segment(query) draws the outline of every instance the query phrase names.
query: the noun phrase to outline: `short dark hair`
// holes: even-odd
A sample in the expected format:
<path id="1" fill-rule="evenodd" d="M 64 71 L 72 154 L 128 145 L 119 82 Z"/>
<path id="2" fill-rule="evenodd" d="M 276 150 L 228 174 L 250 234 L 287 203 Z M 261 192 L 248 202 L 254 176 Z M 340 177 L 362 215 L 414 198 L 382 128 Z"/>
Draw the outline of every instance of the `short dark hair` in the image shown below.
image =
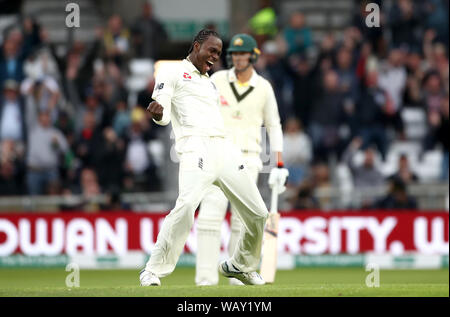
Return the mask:
<path id="1" fill-rule="evenodd" d="M 201 44 L 207 40 L 210 36 L 212 36 L 216 37 L 220 39 L 220 38 L 219 34 L 215 31 L 211 29 L 201 29 L 194 38 L 192 42 L 189 50 L 188 53 L 189 54 L 193 51 L 194 43 L 197 42 Z"/>

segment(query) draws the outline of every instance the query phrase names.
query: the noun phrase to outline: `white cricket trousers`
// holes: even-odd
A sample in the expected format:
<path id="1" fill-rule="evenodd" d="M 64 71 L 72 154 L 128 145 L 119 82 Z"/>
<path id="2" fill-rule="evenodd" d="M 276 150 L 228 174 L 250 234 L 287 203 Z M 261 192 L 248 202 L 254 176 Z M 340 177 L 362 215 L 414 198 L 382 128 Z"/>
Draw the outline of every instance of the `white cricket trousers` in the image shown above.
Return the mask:
<path id="1" fill-rule="evenodd" d="M 175 206 L 165 218 L 149 260 L 146 265 L 146 270 L 154 273 L 160 277 L 166 276 L 173 271 L 182 251 L 194 221 L 194 214 L 202 199 L 213 184 L 221 188 L 226 197 L 235 208 L 243 226 L 235 251 L 230 259 L 231 263 L 244 272 L 255 271 L 259 265 L 264 227 L 268 215 L 268 211 L 255 183 L 250 174 L 239 149 L 226 138 L 214 137 L 191 136 L 180 139 L 177 148 L 180 160 L 179 173 L 179 195 Z"/>
<path id="2" fill-rule="evenodd" d="M 197 239 L 196 268 L 195 283 L 200 284 L 206 282 L 212 285 L 218 284 L 219 278 L 217 267 L 219 261 L 221 248 L 221 229 L 226 213 L 228 205 L 227 198 L 218 186 L 212 185 L 201 202 L 199 213 L 197 219 Z M 231 205 L 231 233 L 229 241 L 225 241 L 228 245 L 228 255 L 232 256 L 236 247 L 241 231 L 242 225 L 238 215 L 239 213 L 233 205 Z M 262 163 L 259 154 L 255 153 L 253 154 L 243 154 L 244 161 L 254 183 L 257 184 L 258 176 L 262 167 Z"/>

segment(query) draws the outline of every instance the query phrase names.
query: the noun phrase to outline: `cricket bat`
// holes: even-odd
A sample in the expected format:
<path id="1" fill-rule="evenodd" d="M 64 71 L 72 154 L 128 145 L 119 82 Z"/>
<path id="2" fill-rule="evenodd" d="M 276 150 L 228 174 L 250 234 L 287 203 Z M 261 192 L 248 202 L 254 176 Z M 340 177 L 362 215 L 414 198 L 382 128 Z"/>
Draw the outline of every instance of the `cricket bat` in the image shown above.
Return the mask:
<path id="1" fill-rule="evenodd" d="M 264 231 L 262 253 L 262 259 L 261 263 L 260 274 L 266 283 L 273 283 L 275 279 L 275 275 L 277 266 L 277 243 L 278 227 L 280 215 L 278 212 L 278 189 L 276 185 L 272 188 L 271 201 L 271 207 L 269 213 L 269 217 L 266 223 L 266 226 Z"/>

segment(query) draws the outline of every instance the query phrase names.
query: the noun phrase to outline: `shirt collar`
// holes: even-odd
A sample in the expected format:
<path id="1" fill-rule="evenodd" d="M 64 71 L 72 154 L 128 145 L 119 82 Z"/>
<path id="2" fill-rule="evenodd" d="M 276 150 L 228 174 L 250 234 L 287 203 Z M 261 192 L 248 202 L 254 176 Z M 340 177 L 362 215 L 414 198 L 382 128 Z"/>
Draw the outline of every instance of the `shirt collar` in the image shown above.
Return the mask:
<path id="1" fill-rule="evenodd" d="M 258 79 L 258 75 L 254 69 L 253 68 L 252 76 L 251 76 L 249 81 L 248 82 L 250 86 L 255 87 L 256 87 Z M 234 82 L 238 81 L 237 77 L 235 73 L 235 68 L 233 67 L 229 70 L 228 74 L 228 78 L 229 82 Z"/>
<path id="2" fill-rule="evenodd" d="M 193 63 L 186 58 L 187 59 L 183 59 L 183 61 L 182 61 L 186 67 L 187 67 L 190 72 L 195 73 L 195 72 L 199 74 L 200 75 L 202 75 L 198 69 L 193 65 Z M 210 74 L 206 73 L 203 75 L 209 77 L 209 75 Z"/>

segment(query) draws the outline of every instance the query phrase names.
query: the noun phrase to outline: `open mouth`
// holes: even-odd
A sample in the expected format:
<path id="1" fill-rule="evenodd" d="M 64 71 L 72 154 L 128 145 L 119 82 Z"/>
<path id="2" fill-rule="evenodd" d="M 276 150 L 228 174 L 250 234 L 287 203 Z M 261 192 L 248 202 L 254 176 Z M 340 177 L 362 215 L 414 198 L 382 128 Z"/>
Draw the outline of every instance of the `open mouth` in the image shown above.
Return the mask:
<path id="1" fill-rule="evenodd" d="M 212 70 L 211 69 L 214 63 L 212 61 L 208 61 L 207 59 L 206 64 L 206 71 Z"/>

